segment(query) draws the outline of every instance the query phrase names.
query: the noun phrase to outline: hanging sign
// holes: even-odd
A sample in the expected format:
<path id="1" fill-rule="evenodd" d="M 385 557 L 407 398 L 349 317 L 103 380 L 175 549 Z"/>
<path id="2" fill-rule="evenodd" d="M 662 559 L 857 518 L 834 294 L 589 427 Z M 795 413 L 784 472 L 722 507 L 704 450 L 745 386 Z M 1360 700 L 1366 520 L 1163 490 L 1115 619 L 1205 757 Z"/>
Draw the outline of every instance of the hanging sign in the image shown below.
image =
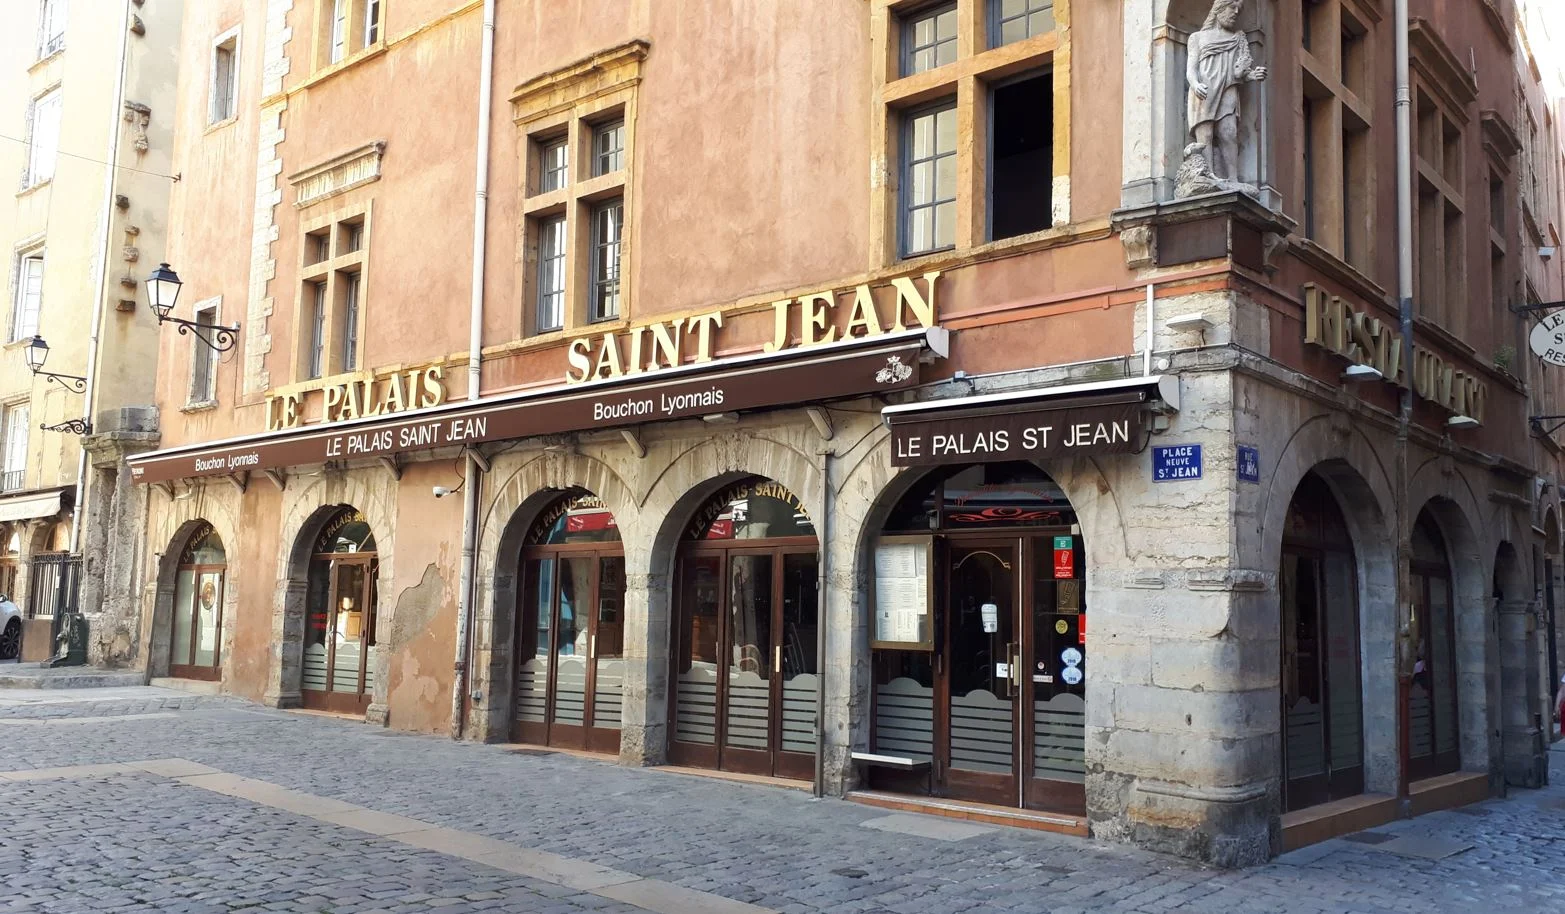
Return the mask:
<path id="1" fill-rule="evenodd" d="M 1565 367 L 1565 311 L 1555 311 L 1543 318 L 1532 330 L 1529 336 L 1530 347 L 1533 353 L 1542 360 L 1559 367 Z"/>
<path id="2" fill-rule="evenodd" d="M 1153 472 L 1153 482 L 1161 482 L 1200 479 L 1202 475 L 1202 446 L 1197 444 L 1190 445 L 1156 446 L 1152 448 Z"/>

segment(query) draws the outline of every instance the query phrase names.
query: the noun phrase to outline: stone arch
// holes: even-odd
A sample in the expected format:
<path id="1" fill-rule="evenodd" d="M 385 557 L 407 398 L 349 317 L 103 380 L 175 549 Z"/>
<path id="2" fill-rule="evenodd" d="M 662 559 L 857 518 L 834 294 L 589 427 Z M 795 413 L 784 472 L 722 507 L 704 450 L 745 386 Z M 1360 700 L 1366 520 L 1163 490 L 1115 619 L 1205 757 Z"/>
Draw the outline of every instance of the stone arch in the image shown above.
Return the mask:
<path id="1" fill-rule="evenodd" d="M 188 489 L 183 497 L 167 500 L 162 511 L 150 512 L 148 543 L 165 543 L 163 550 L 151 552 L 148 557 L 148 591 L 144 593 L 143 616 L 148 621 L 141 636 L 143 656 L 148 658 L 149 677 L 163 677 L 169 674 L 176 572 L 180 557 L 198 528 L 204 524 L 211 525 L 227 548 L 229 573 L 225 581 L 222 614 L 226 621 L 237 618 L 242 597 L 237 570 L 244 561 L 244 554 L 236 547 L 239 542 L 235 498 L 222 490 L 203 484 Z M 232 657 L 235 626 L 225 621 L 221 635 L 222 657 Z"/>
<path id="2" fill-rule="evenodd" d="M 1365 790 L 1396 793 L 1399 775 L 1397 678 L 1396 671 L 1398 620 L 1396 537 L 1386 535 L 1397 528 L 1391 479 L 1370 439 L 1358 428 L 1345 426 L 1324 413 L 1303 422 L 1279 455 L 1275 471 L 1266 482 L 1257 511 L 1260 535 L 1253 539 L 1240 536 L 1239 545 L 1251 567 L 1263 569 L 1274 584 L 1265 591 L 1264 599 L 1252 601 L 1236 633 L 1267 646 L 1268 678 L 1281 683 L 1282 643 L 1280 593 L 1276 584 L 1287 516 L 1296 490 L 1311 472 L 1324 481 L 1344 516 L 1352 540 L 1357 591 Z M 1281 760 L 1280 727 L 1276 755 Z"/>
<path id="3" fill-rule="evenodd" d="M 612 510 L 623 539 L 630 539 L 626 526 L 637 516 L 636 501 L 626 483 L 604 462 L 581 454 L 545 453 L 527 456 L 497 485 L 481 520 L 474 588 L 475 614 L 470 668 L 473 687 L 492 697 L 473 713 L 476 739 L 487 741 L 508 740 L 515 697 L 512 681 L 515 660 L 513 656 L 514 620 L 519 590 L 515 576 L 527 532 L 542 510 L 574 489 L 598 496 Z"/>
<path id="4" fill-rule="evenodd" d="M 305 634 L 307 577 L 313 543 L 328 520 L 341 508 L 352 507 L 361 513 L 375 534 L 381 582 L 395 581 L 394 566 L 397 485 L 379 467 L 343 471 L 328 470 L 315 477 L 292 476 L 283 494 L 282 522 L 275 565 L 280 571 L 274 598 L 270 661 L 265 703 L 279 707 L 295 707 L 301 700 L 301 676 Z M 388 650 L 378 645 L 370 647 L 370 663 L 375 664 L 374 693 L 367 717 L 384 720 L 390 679 Z M 391 630 L 394 601 L 381 600 L 376 612 L 376 632 Z"/>

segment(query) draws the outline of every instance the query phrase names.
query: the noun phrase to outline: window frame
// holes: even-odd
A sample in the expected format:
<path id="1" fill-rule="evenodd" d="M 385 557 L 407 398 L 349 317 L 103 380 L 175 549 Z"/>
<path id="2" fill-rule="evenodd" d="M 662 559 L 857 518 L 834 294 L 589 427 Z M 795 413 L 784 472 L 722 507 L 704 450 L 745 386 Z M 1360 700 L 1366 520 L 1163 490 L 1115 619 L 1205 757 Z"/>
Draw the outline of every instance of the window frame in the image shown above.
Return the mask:
<path id="1" fill-rule="evenodd" d="M 210 73 L 208 126 L 216 126 L 236 120 L 238 115 L 240 58 L 240 28 L 235 27 L 213 39 L 210 61 Z M 226 49 L 229 58 L 227 84 L 226 109 L 219 103 L 224 99 L 223 88 L 219 79 L 219 66 L 220 56 Z"/>
<path id="2" fill-rule="evenodd" d="M 565 327 L 567 254 L 570 247 L 566 215 L 561 214 L 538 219 L 537 235 L 539 242 L 535 303 L 535 325 L 539 334 L 561 330 Z M 557 288 L 549 288 L 546 281 L 548 262 L 556 263 Z M 545 255 L 545 243 L 552 237 L 558 245 L 558 251 Z M 546 315 L 554 316 L 555 320 L 547 320 Z"/>
<path id="3" fill-rule="evenodd" d="M 23 190 L 49 183 L 53 180 L 58 161 L 60 133 L 63 121 L 63 88 L 57 84 L 33 98 L 28 115 L 28 141 Z M 38 147 L 42 112 L 50 105 L 57 111 L 54 117 L 52 147 L 48 156 L 47 175 L 43 175 L 40 166 L 41 158 Z"/>
<path id="4" fill-rule="evenodd" d="M 327 316 L 329 306 L 327 282 L 323 280 L 308 282 L 311 296 L 310 329 L 309 343 L 307 349 L 307 362 L 305 375 L 307 380 L 316 380 L 325 376 L 325 343 Z"/>
<path id="5" fill-rule="evenodd" d="M 187 399 L 187 408 L 208 406 L 217 403 L 216 387 L 219 353 L 192 334 L 190 384 Z M 220 310 L 221 297 L 195 303 L 192 308 L 192 320 L 203 326 L 209 326 L 202 323 L 203 314 L 210 315 L 210 326 L 215 329 L 222 326 Z"/>
<path id="6" fill-rule="evenodd" d="M 3 413 L 3 443 L 0 447 L 0 491 L 18 491 L 26 488 L 27 462 L 31 434 L 30 409 L 30 400 L 21 399 L 5 403 L 0 409 Z M 19 445 L 15 433 L 18 429 L 21 433 Z M 13 460 L 18 461 L 20 465 L 13 465 Z"/>
<path id="7" fill-rule="evenodd" d="M 616 197 L 593 204 L 589 217 L 590 234 L 589 243 L 590 258 L 588 300 L 588 323 L 596 323 L 617 320 L 622 316 L 621 291 L 623 283 L 624 219 L 624 197 Z M 605 241 L 600 234 L 600 217 L 612 212 L 617 214 L 614 221 L 614 237 L 612 241 Z M 612 245 L 614 264 L 612 278 L 602 277 L 604 251 Z M 604 295 L 613 297 L 613 312 L 609 313 L 599 299 Z"/>
<path id="8" fill-rule="evenodd" d="M 1022 13 L 1008 17 L 1003 16 L 1003 8 L 1004 0 L 986 0 L 987 8 L 985 18 L 989 49 L 996 49 L 1031 39 L 1048 32 L 1039 32 L 1035 33 L 1031 31 L 1031 17 L 1047 10 L 1054 25 L 1049 31 L 1058 31 L 1058 21 L 1054 12 L 1055 0 L 1020 0 L 1024 5 Z M 1003 40 L 1003 32 L 1005 24 L 1019 19 L 1026 21 L 1028 34 L 1008 42 Z"/>
<path id="9" fill-rule="evenodd" d="M 956 0 L 938 3 L 904 14 L 900 18 L 901 44 L 899 77 L 904 78 L 937 69 L 955 62 L 959 55 L 960 12 Z M 918 24 L 930 20 L 935 21 L 935 40 L 927 45 L 917 45 L 915 33 Z M 939 38 L 938 19 L 947 13 L 952 14 L 956 21 L 957 30 L 946 41 Z M 935 63 L 923 69 L 916 68 L 914 62 L 919 52 L 926 49 L 934 51 Z M 939 48 L 948 43 L 953 47 L 952 60 L 944 64 L 939 63 Z"/>
<path id="10" fill-rule="evenodd" d="M 363 47 L 367 48 L 373 46 L 379 42 L 381 30 L 382 4 L 381 0 L 362 0 L 364 12 L 362 24 L 362 39 Z"/>
<path id="11" fill-rule="evenodd" d="M 350 56 L 349 43 L 349 24 L 348 20 L 350 0 L 326 0 L 331 4 L 327 26 L 327 47 L 326 60 L 329 65 L 339 63 Z"/>
<path id="12" fill-rule="evenodd" d="M 365 370 L 365 340 L 371 317 L 369 262 L 374 233 L 372 201 L 315 217 L 301 224 L 297 308 L 293 332 L 294 358 L 292 375 L 296 383 L 309 382 Z"/>
<path id="13" fill-rule="evenodd" d="M 568 135 L 562 135 L 537 141 L 539 162 L 538 194 L 546 194 L 567 188 L 570 184 L 570 144 Z M 554 163 L 550 153 L 558 152 L 558 168 L 552 167 Z M 558 183 L 551 184 L 550 175 L 558 175 Z"/>
<path id="14" fill-rule="evenodd" d="M 922 106 L 908 109 L 901 113 L 899 180 L 900 188 L 898 208 L 898 250 L 902 259 L 917 257 L 953 250 L 957 247 L 955 228 L 953 224 L 952 245 L 937 245 L 924 249 L 914 250 L 911 245 L 914 208 L 935 210 L 946 201 L 955 204 L 960 192 L 960 176 L 950 200 L 938 198 L 939 161 L 944 158 L 957 158 L 960 153 L 959 99 L 954 95 Z M 925 161 L 932 163 L 936 184 L 931 202 L 924 204 L 913 204 L 913 168 Z M 932 157 L 915 161 L 913 153 L 913 139 L 916 121 L 925 117 L 932 117 L 936 152 Z M 938 150 L 938 115 L 949 110 L 959 120 L 954 132 L 956 142 L 951 151 L 942 155 Z M 939 237 L 932 224 L 931 241 Z M 952 205 L 952 221 L 957 219 L 956 206 Z"/>
<path id="15" fill-rule="evenodd" d="M 39 9 L 37 60 L 44 60 L 65 50 L 65 37 L 68 14 L 67 0 L 42 0 Z"/>
<path id="16" fill-rule="evenodd" d="M 343 331 L 337 355 L 343 373 L 359 370 L 360 337 L 361 333 L 362 279 L 360 270 L 342 271 L 342 317 Z"/>
<path id="17" fill-rule="evenodd" d="M 37 334 L 41 318 L 43 294 L 43 282 L 47 275 L 47 260 L 45 250 L 41 245 L 18 252 L 15 269 L 15 292 L 12 304 L 9 341 L 13 343 L 22 342 Z M 29 313 L 28 304 L 29 264 L 37 263 L 37 290 L 31 310 L 31 325 L 27 324 L 26 319 Z"/>
<path id="18" fill-rule="evenodd" d="M 624 170 L 626 149 L 626 125 L 624 116 L 619 116 L 593 124 L 591 130 L 592 156 L 591 177 L 598 178 L 613 174 Z M 607 137 L 617 138 L 617 145 L 606 150 L 600 149 L 600 141 Z M 613 162 L 613 167 L 605 167 L 605 159 Z"/>

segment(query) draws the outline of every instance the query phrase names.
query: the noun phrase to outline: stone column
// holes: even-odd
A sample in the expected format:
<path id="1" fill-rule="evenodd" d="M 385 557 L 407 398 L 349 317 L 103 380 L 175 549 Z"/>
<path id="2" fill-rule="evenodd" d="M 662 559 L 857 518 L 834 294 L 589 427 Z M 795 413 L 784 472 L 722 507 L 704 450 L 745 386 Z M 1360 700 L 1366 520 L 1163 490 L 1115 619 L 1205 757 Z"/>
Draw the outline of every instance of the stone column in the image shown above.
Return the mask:
<path id="1" fill-rule="evenodd" d="M 1536 631 L 1538 604 L 1523 600 L 1503 600 L 1497 606 L 1499 628 L 1501 715 L 1503 768 L 1507 785 L 1534 788 L 1542 786 L 1547 765 L 1545 734 L 1538 718 Z"/>
<path id="2" fill-rule="evenodd" d="M 287 708 L 299 706 L 302 700 L 300 688 L 302 669 L 303 644 L 306 618 L 306 601 L 307 581 L 284 578 L 280 583 L 282 590 L 282 611 L 274 618 L 271 673 L 262 702 L 270 707 Z"/>
<path id="3" fill-rule="evenodd" d="M 622 700 L 622 728 L 619 764 L 636 767 L 662 764 L 666 760 L 668 717 L 667 697 L 671 675 L 669 671 L 671 584 L 667 573 L 633 570 L 632 562 L 645 568 L 646 558 L 626 551 L 627 568 L 625 601 L 624 674 Z"/>
<path id="4" fill-rule="evenodd" d="M 99 416 L 100 431 L 84 439 L 95 484 L 88 486 L 86 503 L 75 508 L 83 513 L 78 548 L 83 560 L 79 607 L 88 624 L 88 663 L 97 666 L 120 667 L 144 666 L 146 658 L 139 656 L 141 615 L 138 597 L 141 591 L 141 561 L 147 525 L 147 487 L 134 483 L 125 458 L 153 449 L 159 441 L 155 408 L 125 408 Z"/>

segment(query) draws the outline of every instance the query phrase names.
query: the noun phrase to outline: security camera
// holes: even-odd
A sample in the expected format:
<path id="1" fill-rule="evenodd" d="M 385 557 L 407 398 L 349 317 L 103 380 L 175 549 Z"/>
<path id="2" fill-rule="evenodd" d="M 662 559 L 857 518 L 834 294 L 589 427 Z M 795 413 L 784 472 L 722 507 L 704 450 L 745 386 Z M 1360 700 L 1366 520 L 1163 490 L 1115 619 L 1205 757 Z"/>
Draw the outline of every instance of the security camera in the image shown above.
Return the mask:
<path id="1" fill-rule="evenodd" d="M 446 487 L 437 485 L 432 488 L 432 492 L 435 498 L 441 498 L 451 493 L 452 490 Z"/>

